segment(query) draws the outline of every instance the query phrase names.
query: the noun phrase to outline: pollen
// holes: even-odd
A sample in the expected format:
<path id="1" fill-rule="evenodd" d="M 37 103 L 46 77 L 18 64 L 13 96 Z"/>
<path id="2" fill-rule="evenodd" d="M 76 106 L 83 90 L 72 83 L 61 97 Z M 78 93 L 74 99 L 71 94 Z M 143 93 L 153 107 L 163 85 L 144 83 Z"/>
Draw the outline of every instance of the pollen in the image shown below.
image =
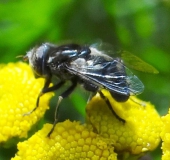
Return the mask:
<path id="1" fill-rule="evenodd" d="M 161 133 L 161 137 L 163 142 L 162 145 L 163 154 L 162 156 L 162 160 L 169 160 L 170 156 L 170 126 L 169 128 L 170 124 L 170 109 L 167 115 L 162 117 L 163 125 L 163 129 Z"/>
<path id="2" fill-rule="evenodd" d="M 107 97 L 111 104 L 112 109 L 113 109 L 117 116 L 126 121 L 124 122 L 116 117 L 106 103 L 106 101 L 101 98 L 99 94 L 96 94 L 88 104 L 86 108 L 87 114 L 87 124 L 92 127 L 95 132 L 106 139 L 107 143 L 110 143 L 119 153 L 128 152 L 131 154 L 139 154 L 148 151 L 152 151 L 157 147 L 160 142 L 160 133 L 162 128 L 162 124 L 161 119 L 159 115 L 152 104 L 140 100 L 134 97 L 130 97 L 126 102 L 118 102 L 113 99 L 108 91 L 102 90 L 103 94 Z"/>
<path id="3" fill-rule="evenodd" d="M 49 93 L 44 95 L 40 99 L 40 103 L 38 108 L 32 113 L 24 116 L 24 114 L 26 114 L 30 112 L 34 108 L 35 108 L 37 97 L 41 90 L 44 84 L 44 79 L 40 78 L 39 79 L 35 79 L 32 71 L 28 65 L 24 63 L 18 62 L 20 63 L 10 63 L 6 65 L 1 65 L 0 68 L 0 76 L 1 74 L 0 83 L 0 138 L 0 143 L 2 143 L 14 137 L 18 137 L 20 138 L 27 137 L 27 133 L 36 122 L 44 115 L 45 111 L 49 108 L 48 104 L 51 97 L 52 97 L 53 93 Z"/>
<path id="4" fill-rule="evenodd" d="M 71 122 L 68 120 L 65 121 L 57 124 L 53 132 L 50 136 L 51 137 L 47 137 L 47 135 L 52 127 L 52 125 L 50 124 L 45 124 L 43 128 L 26 141 L 18 143 L 18 148 L 19 150 L 15 157 L 10 160 L 35 160 L 39 159 L 44 160 L 51 160 L 55 159 L 60 160 L 71 160 L 88 159 L 95 160 L 99 159 L 106 160 L 109 158 L 111 160 L 117 160 L 117 154 L 113 152 L 115 151 L 113 147 L 106 144 L 98 135 L 93 132 L 88 130 L 85 125 L 83 125 L 78 122 L 74 121 L 75 122 Z"/>

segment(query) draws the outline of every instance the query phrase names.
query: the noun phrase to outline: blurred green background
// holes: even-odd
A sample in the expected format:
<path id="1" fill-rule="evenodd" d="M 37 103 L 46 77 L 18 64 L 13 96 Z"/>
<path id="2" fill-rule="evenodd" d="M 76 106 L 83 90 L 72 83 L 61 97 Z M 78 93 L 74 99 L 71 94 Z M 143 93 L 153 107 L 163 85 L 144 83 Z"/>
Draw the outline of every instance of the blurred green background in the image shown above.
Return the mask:
<path id="1" fill-rule="evenodd" d="M 0 0 L 0 62 L 2 63 L 15 62 L 21 60 L 16 58 L 17 55 L 24 55 L 29 50 L 36 45 L 45 42 L 59 43 L 68 41 L 84 43 L 94 42 L 99 39 L 132 53 L 152 65 L 159 70 L 159 74 L 155 75 L 146 73 L 136 72 L 135 73 L 143 82 L 145 86 L 145 90 L 139 97 L 144 100 L 152 102 L 156 107 L 161 116 L 167 113 L 170 102 L 170 50 L 170 0 L 143 0 L 139 1 L 135 0 L 83 0 L 79 1 L 73 0 L 61 0 L 63 1 L 50 0 L 24 1 L 20 0 L 16 1 Z M 68 98 L 62 102 L 60 109 L 60 119 L 61 121 L 67 118 L 79 120 L 83 121 L 85 113 L 84 109 L 88 98 L 88 94 L 78 87 L 75 92 Z M 55 105 L 57 101 L 57 97 L 63 89 L 56 92 L 56 97 L 51 100 L 51 109 L 47 112 L 45 120 L 52 123 L 53 121 L 53 114 L 55 109 Z M 16 153 L 16 147 L 6 149 L 0 148 L 0 159 L 9 159 Z M 160 147 L 155 151 L 142 158 L 144 159 L 153 160 L 160 160 L 161 152 Z"/>

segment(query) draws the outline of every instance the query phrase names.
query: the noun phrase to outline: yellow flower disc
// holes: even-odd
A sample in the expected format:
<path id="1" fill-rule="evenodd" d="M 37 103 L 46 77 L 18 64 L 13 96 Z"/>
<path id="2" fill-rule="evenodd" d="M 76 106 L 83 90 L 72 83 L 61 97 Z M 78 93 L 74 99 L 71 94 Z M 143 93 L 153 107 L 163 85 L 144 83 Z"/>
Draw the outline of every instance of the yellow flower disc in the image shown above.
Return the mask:
<path id="1" fill-rule="evenodd" d="M 50 124 L 45 124 L 42 130 L 39 131 L 26 141 L 18 143 L 18 148 L 19 150 L 15 157 L 10 160 L 56 160 L 54 159 L 61 160 L 113 160 L 117 160 L 117 155 L 118 154 L 114 153 L 114 149 L 113 146 L 110 146 L 105 143 L 98 135 L 91 131 L 88 131 L 86 127 L 82 125 L 78 122 L 71 122 L 68 120 L 64 121 L 66 122 L 58 123 L 49 138 L 47 135 L 52 127 L 52 125 Z"/>
<path id="2" fill-rule="evenodd" d="M 94 131 L 101 136 L 105 138 L 107 142 L 112 144 L 119 153 L 128 152 L 131 154 L 139 154 L 143 152 L 154 150 L 158 145 L 160 141 L 160 134 L 162 127 L 162 123 L 159 115 L 155 109 L 150 103 L 144 102 L 134 97 L 128 98 L 130 99 L 123 103 L 115 101 L 111 96 L 109 92 L 103 89 L 103 94 L 108 98 L 112 106 L 112 108 L 117 115 L 125 121 L 124 122 L 115 117 L 115 116 L 111 111 L 105 101 L 101 98 L 98 93 L 89 103 L 86 108 L 87 114 L 87 123 L 92 126 Z"/>
<path id="3" fill-rule="evenodd" d="M 43 116 L 45 112 L 48 107 L 48 104 L 49 100 L 53 94 L 51 93 L 46 94 L 41 97 L 39 107 L 34 112 L 29 115 L 24 116 L 24 113 L 25 114 L 31 111 L 36 105 L 36 103 L 37 97 L 41 90 L 44 84 L 44 79 L 35 79 L 31 69 L 30 69 L 29 65 L 19 62 L 21 63 L 10 63 L 6 65 L 1 65 L 0 68 L 0 124 L 0 143 L 4 142 L 13 137 L 20 137 L 18 138 L 26 137 L 28 132 L 33 124 L 34 124 Z"/>

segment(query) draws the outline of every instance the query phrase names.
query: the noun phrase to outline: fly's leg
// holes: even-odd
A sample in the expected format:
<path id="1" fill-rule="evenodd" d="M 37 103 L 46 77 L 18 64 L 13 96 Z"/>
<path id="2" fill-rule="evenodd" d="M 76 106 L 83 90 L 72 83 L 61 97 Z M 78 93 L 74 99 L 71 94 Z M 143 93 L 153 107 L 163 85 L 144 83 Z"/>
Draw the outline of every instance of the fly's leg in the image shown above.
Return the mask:
<path id="1" fill-rule="evenodd" d="M 69 96 L 73 91 L 76 87 L 77 83 L 77 81 L 75 81 L 73 82 L 72 80 L 72 85 L 70 87 L 59 96 L 57 104 L 55 111 L 55 117 L 52 129 L 50 131 L 47 136 L 50 137 L 50 136 L 54 130 L 55 127 L 58 121 L 58 115 L 59 111 L 58 113 L 59 107 L 60 102 L 61 104 L 62 99 L 63 99 Z"/>
<path id="2" fill-rule="evenodd" d="M 101 98 L 103 98 L 105 101 L 107 105 L 111 111 L 114 116 L 120 121 L 124 123 L 127 122 L 125 120 L 118 116 L 116 112 L 114 111 L 110 102 L 108 98 L 99 90 L 98 93 L 100 94 Z"/>
<path id="3" fill-rule="evenodd" d="M 63 86 L 63 84 L 66 82 L 62 81 L 60 82 L 55 85 L 51 87 L 47 87 L 43 88 L 39 95 L 38 96 L 36 104 L 36 108 L 35 109 L 39 106 L 39 101 L 41 96 L 46 93 L 54 91 L 58 89 Z"/>
<path id="4" fill-rule="evenodd" d="M 49 86 L 51 82 L 51 78 L 48 78 L 48 80 L 47 78 L 43 88 L 39 94 L 37 98 L 36 105 L 34 109 L 29 112 L 24 114 L 23 116 L 29 115 L 37 109 L 39 105 L 39 101 L 41 96 L 46 93 L 59 89 L 59 88 L 66 82 L 62 81 L 51 87 L 49 87 Z"/>
<path id="5" fill-rule="evenodd" d="M 87 103 L 89 103 L 96 93 L 91 92 L 88 99 Z"/>

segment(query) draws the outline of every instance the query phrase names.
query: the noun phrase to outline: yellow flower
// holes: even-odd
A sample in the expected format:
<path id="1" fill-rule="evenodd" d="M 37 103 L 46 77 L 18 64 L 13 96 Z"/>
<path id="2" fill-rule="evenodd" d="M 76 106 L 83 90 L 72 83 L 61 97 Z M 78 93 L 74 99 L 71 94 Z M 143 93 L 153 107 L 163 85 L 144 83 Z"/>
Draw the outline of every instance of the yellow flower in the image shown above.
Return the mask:
<path id="1" fill-rule="evenodd" d="M 119 117 L 125 120 L 125 122 L 120 121 L 113 114 L 104 100 L 97 94 L 89 103 L 86 108 L 87 114 L 87 118 L 88 124 L 92 126 L 94 131 L 102 137 L 106 139 L 107 144 L 111 144 L 119 154 L 123 154 L 127 153 L 132 154 L 140 154 L 147 151 L 151 151 L 155 149 L 158 145 L 160 141 L 160 134 L 162 127 L 162 123 L 159 115 L 155 109 L 150 103 L 144 102 L 134 97 L 130 97 L 129 100 L 123 103 L 118 102 L 113 99 L 108 91 L 102 90 L 103 94 L 108 98 L 111 104 L 113 109 Z"/>
<path id="2" fill-rule="evenodd" d="M 164 126 L 163 124 L 163 129 L 161 133 L 161 137 L 163 141 L 162 146 L 163 153 L 162 160 L 169 160 L 170 158 L 170 110 L 169 108 L 169 113 L 165 116 L 162 117 L 162 119 Z"/>
<path id="3" fill-rule="evenodd" d="M 47 94 L 43 95 L 40 101 L 39 108 L 38 106 L 37 110 L 30 114 L 31 115 L 24 116 L 24 114 L 29 112 L 30 111 L 35 107 L 36 103 L 37 97 L 42 88 L 44 83 L 44 79 L 40 78 L 41 79 L 35 79 L 33 74 L 29 66 L 29 65 L 19 62 L 21 63 L 10 63 L 6 65 L 1 65 L 0 68 L 0 143 L 4 142 L 14 137 L 20 137 L 18 138 L 27 137 L 28 132 L 31 128 L 33 124 L 34 124 L 43 116 L 45 112 L 48 107 L 48 102 L 52 95 L 52 93 Z"/>
<path id="4" fill-rule="evenodd" d="M 45 124 L 42 130 L 39 131 L 26 141 L 22 142 L 18 144 L 18 148 L 19 150 L 16 156 L 10 160 L 12 160 L 52 160 L 56 159 L 59 160 L 100 160 L 117 160 L 117 155 L 118 154 L 114 153 L 114 148 L 105 143 L 97 134 L 91 131 L 87 130 L 86 126 L 81 125 L 79 122 L 70 122 L 69 120 L 65 120 L 67 121 L 61 123 L 57 123 L 57 124 L 52 134 L 48 138 L 47 136 L 52 126 L 51 124 Z"/>

